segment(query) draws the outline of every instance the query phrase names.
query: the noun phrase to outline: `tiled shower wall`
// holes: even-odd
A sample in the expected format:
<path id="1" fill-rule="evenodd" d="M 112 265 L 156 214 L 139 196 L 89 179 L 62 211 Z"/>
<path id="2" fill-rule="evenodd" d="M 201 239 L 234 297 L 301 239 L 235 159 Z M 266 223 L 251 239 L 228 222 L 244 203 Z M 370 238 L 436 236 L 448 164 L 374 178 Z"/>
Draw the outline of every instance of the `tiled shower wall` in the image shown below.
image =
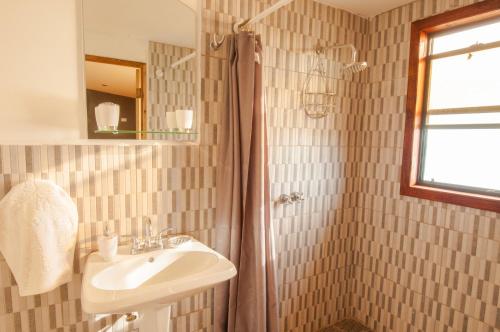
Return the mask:
<path id="1" fill-rule="evenodd" d="M 257 25 L 255 30 L 262 36 L 265 92 L 269 123 L 271 194 L 272 199 L 296 191 L 305 193 L 304 203 L 289 206 L 275 205 L 272 210 L 273 221 L 277 234 L 280 311 L 280 329 L 284 332 L 316 331 L 350 315 L 349 280 L 354 271 L 352 266 L 354 214 L 356 200 L 354 184 L 355 166 L 352 146 L 354 142 L 356 120 L 353 114 L 360 114 L 363 103 L 362 77 L 342 76 L 340 72 L 341 65 L 350 59 L 349 53 L 329 51 L 326 55 L 324 65 L 331 82 L 336 82 L 338 108 L 327 117 L 320 119 L 309 119 L 301 108 L 301 91 L 308 72 L 311 68 L 315 44 L 319 41 L 324 45 L 354 43 L 358 49 L 366 49 L 368 22 L 352 14 L 308 0 L 297 0 Z M 275 1 L 207 1 L 209 10 L 204 13 L 207 32 L 220 34 L 229 32 L 237 17 L 250 17 L 270 6 Z M 221 80 L 222 69 L 225 65 L 225 49 L 216 52 L 210 51 L 205 60 L 206 76 L 217 85 L 214 90 L 221 94 L 224 86 Z M 204 45 L 210 41 L 205 38 Z"/>
<path id="2" fill-rule="evenodd" d="M 362 93 L 360 82 L 339 77 L 337 61 L 328 61 L 329 75 L 338 78 L 339 111 L 323 120 L 309 120 L 299 108 L 301 84 L 311 60 L 310 52 L 319 38 L 325 43 L 353 42 L 361 49 L 366 42 L 367 21 L 348 13 L 306 0 L 298 0 L 256 27 L 263 39 L 267 105 L 269 113 L 272 194 L 275 199 L 282 193 L 302 190 L 307 198 L 303 203 L 290 207 L 274 206 L 272 213 L 278 240 L 278 254 L 281 331 L 315 331 L 345 316 L 349 307 L 348 280 L 353 269 L 350 265 L 353 241 L 349 229 L 354 223 L 353 170 L 348 146 L 354 127 L 351 111 L 360 111 Z M 189 233 L 211 246 L 214 242 L 215 181 L 217 111 L 223 104 L 225 49 L 214 52 L 207 48 L 211 32 L 228 33 L 235 18 L 249 17 L 269 6 L 273 1 L 204 1 L 203 71 L 200 146 L 69 146 L 0 146 L 0 198 L 13 186 L 26 178 L 46 178 L 54 180 L 69 193 L 78 207 L 80 220 L 77 259 L 73 281 L 47 294 L 21 298 L 7 264 L 0 257 L 0 331 L 132 331 L 136 326 L 126 324 L 121 316 L 91 316 L 83 313 L 80 302 L 81 273 L 86 255 L 96 247 L 96 236 L 102 234 L 105 221 L 121 235 L 143 233 L 143 216 L 150 216 L 158 226 L 174 225 L 181 232 Z M 173 307 L 172 331 L 211 331 L 213 291 L 207 291 L 181 301 Z M 329 53 L 331 59 L 343 59 L 344 53 Z"/>
<path id="3" fill-rule="evenodd" d="M 428 16 L 473 3 L 468 0 L 420 0 L 370 19 L 369 34 L 368 61 L 370 65 L 368 83 L 365 93 L 365 104 L 356 137 L 356 162 L 359 166 L 356 188 L 359 193 L 355 215 L 356 231 L 353 288 L 353 315 L 377 331 L 476 331 L 480 332 L 500 331 L 500 214 L 400 196 L 399 185 L 405 111 L 409 42 L 411 22 Z"/>

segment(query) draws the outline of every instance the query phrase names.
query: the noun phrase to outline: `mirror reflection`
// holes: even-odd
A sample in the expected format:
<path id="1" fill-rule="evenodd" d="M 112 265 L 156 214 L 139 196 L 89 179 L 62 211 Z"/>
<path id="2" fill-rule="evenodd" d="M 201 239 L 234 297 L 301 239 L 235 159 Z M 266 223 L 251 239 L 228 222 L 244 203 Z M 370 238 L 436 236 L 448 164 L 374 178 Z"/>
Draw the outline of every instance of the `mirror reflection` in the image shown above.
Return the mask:
<path id="1" fill-rule="evenodd" d="M 196 40 L 197 33 L 196 14 L 196 0 L 105 0 L 84 0 L 84 40 L 87 107 L 88 139 L 157 139 L 194 140 L 196 128 L 197 84 L 197 63 Z"/>

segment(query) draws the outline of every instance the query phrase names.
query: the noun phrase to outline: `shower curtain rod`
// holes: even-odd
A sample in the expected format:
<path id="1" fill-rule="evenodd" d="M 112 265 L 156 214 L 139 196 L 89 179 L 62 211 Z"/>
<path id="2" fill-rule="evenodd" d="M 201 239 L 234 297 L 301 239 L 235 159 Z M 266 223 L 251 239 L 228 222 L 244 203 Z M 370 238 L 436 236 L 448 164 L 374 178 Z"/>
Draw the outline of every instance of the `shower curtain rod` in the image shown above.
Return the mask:
<path id="1" fill-rule="evenodd" d="M 195 51 L 183 57 L 177 61 L 171 64 L 171 68 L 174 69 L 184 63 L 196 57 L 196 51 Z"/>
<path id="2" fill-rule="evenodd" d="M 278 10 L 294 1 L 295 0 L 280 0 L 268 8 L 258 14 L 252 18 L 248 19 L 242 19 L 237 21 L 233 26 L 233 33 L 237 33 L 249 25 L 254 24 L 260 21 Z M 217 40 L 217 37 L 214 33 L 213 39 L 210 45 L 212 49 L 217 50 L 221 47 L 225 39 L 225 35 L 219 40 Z"/>
<path id="3" fill-rule="evenodd" d="M 273 5 L 263 11 L 259 13 L 255 16 L 253 18 L 245 20 L 240 20 L 234 24 L 233 29 L 234 32 L 237 33 L 243 28 L 248 25 L 254 24 L 260 21 L 271 14 L 275 12 L 284 6 L 285 6 L 294 1 L 295 0 L 280 0 Z"/>

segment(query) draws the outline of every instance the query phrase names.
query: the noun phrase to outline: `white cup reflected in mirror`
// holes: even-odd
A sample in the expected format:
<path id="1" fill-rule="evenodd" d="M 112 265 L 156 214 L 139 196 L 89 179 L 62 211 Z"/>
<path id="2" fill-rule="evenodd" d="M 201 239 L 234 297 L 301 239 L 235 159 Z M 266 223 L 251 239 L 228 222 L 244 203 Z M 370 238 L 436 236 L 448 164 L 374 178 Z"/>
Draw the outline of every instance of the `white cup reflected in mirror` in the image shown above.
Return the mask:
<path id="1" fill-rule="evenodd" d="M 177 126 L 176 113 L 172 111 L 173 112 L 168 112 L 167 110 L 166 114 L 167 130 L 170 131 L 176 131 L 178 127 Z"/>
<path id="2" fill-rule="evenodd" d="M 110 102 L 103 102 L 95 107 L 95 114 L 97 126 L 99 130 L 107 131 L 110 130 L 117 130 L 119 122 L 120 114 L 120 105 Z"/>
<path id="3" fill-rule="evenodd" d="M 180 131 L 184 132 L 188 132 L 192 129 L 193 125 L 193 117 L 194 113 L 193 110 L 189 109 L 186 109 L 182 110 L 177 110 L 175 111 L 177 126 L 179 130 Z"/>

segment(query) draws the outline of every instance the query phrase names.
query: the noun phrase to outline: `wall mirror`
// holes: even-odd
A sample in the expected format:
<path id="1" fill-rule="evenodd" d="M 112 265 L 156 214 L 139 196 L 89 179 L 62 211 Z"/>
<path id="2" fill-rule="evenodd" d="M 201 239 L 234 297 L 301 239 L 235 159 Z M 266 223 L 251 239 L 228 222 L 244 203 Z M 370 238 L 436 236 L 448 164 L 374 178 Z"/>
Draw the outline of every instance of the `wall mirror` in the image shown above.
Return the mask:
<path id="1" fill-rule="evenodd" d="M 193 142 L 197 140 L 198 132 L 200 78 L 199 37 L 200 21 L 199 0 L 83 0 L 83 29 L 84 37 L 87 132 L 89 139 L 165 140 Z"/>

